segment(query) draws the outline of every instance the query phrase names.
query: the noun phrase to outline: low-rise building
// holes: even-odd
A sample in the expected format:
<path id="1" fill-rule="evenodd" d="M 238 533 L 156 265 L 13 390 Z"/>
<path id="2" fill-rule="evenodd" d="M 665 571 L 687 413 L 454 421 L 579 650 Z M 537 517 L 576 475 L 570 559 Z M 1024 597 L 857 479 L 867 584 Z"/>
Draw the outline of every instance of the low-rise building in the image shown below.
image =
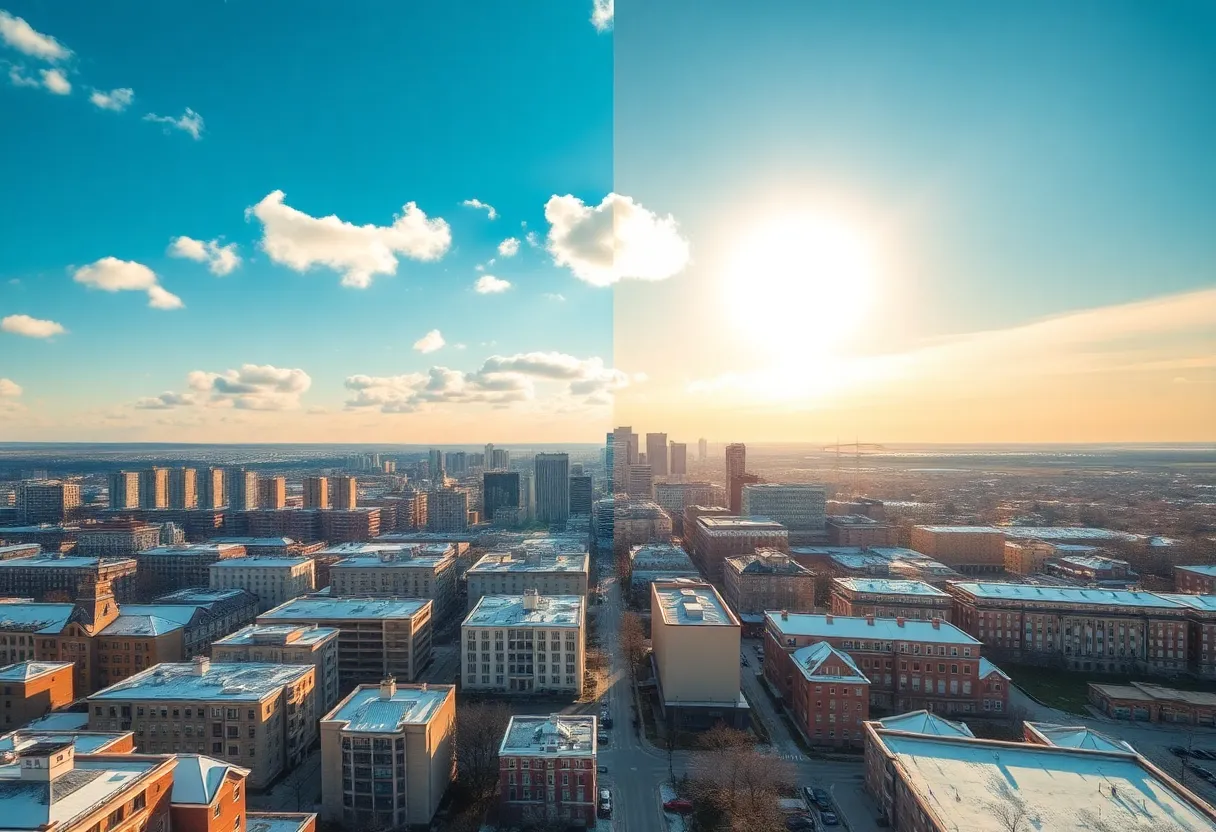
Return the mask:
<path id="1" fill-rule="evenodd" d="M 244 589 L 259 598 L 259 609 L 265 611 L 292 599 L 311 592 L 315 589 L 315 572 L 312 558 L 294 558 L 290 557 L 260 558 L 245 557 L 218 561 L 210 566 L 210 586 L 215 589 Z"/>
<path id="2" fill-rule="evenodd" d="M 218 561 L 246 556 L 246 548 L 241 544 L 198 543 L 155 547 L 136 554 L 140 589 L 154 596 L 192 587 L 207 586 L 210 580 L 210 566 Z"/>
<path id="3" fill-rule="evenodd" d="M 38 543 L 19 543 L 10 545 L 0 545 L 0 560 L 8 560 L 18 558 L 25 558 L 37 556 L 42 553 L 42 546 Z M 4 530 L 0 527 L 0 540 L 3 540 L 2 535 Z"/>
<path id="4" fill-rule="evenodd" d="M 887 618 L 899 617 L 930 620 L 936 618 L 950 622 L 952 611 L 952 596 L 922 581 L 875 578 L 835 578 L 832 582 L 831 611 L 834 615 L 855 617 L 870 615 Z"/>
<path id="5" fill-rule="evenodd" d="M 635 593 L 645 593 L 649 598 L 649 585 L 655 581 L 668 581 L 680 578 L 700 579 L 700 574 L 684 547 L 668 543 L 658 543 L 634 546 L 630 550 L 630 589 Z"/>
<path id="6" fill-rule="evenodd" d="M 77 540 L 74 554 L 86 557 L 129 557 L 148 549 L 154 548 L 160 544 L 161 526 L 137 520 L 113 520 L 81 526 L 76 535 Z"/>
<path id="7" fill-rule="evenodd" d="M 862 547 L 889 546 L 895 542 L 896 532 L 895 528 L 884 521 L 861 514 L 840 514 L 827 516 L 825 524 L 829 546 L 858 546 Z"/>
<path id="8" fill-rule="evenodd" d="M 239 545 L 244 547 L 249 557 L 272 557 L 305 556 L 324 549 L 326 544 L 317 542 L 309 543 L 299 542 L 289 537 L 280 536 L 262 537 L 238 536 L 212 537 L 208 542 L 220 545 Z"/>
<path id="9" fill-rule="evenodd" d="M 9 731 L 56 709 L 67 706 L 74 700 L 73 666 L 66 662 L 47 662 L 25 661 L 0 668 L 0 711 L 3 715 L 4 730 Z"/>
<path id="10" fill-rule="evenodd" d="M 131 596 L 136 584 L 136 561 L 131 559 L 101 559 L 97 557 L 69 556 L 57 553 L 0 560 L 0 595 L 11 597 L 27 597 L 39 601 L 65 601 L 74 599 L 81 584 L 91 581 L 109 580 L 117 597 L 125 599 Z"/>
<path id="11" fill-rule="evenodd" d="M 723 562 L 730 557 L 750 554 L 759 549 L 773 549 L 785 552 L 789 550 L 787 530 L 783 525 L 766 517 L 748 516 L 720 516 L 704 514 L 698 516 L 691 530 L 692 553 L 702 572 L 712 580 L 723 579 Z"/>
<path id="12" fill-rule="evenodd" d="M 324 549 L 317 557 L 338 557 L 328 568 L 329 584 L 334 595 L 372 597 L 378 596 L 428 598 L 432 600 L 437 614 L 442 615 L 456 603 L 456 547 L 450 543 L 420 544 L 378 543 L 344 544 Z"/>
<path id="13" fill-rule="evenodd" d="M 1047 573 L 1061 576 L 1088 585 L 1125 588 L 1138 583 L 1139 575 L 1133 571 L 1127 561 L 1096 554 L 1066 554 L 1067 550 L 1074 547 L 1056 546 L 1058 557 L 1047 562 L 1044 569 Z"/>
<path id="14" fill-rule="evenodd" d="M 791 662 L 796 671 L 792 677 L 790 705 L 798 727 L 808 742 L 815 746 L 860 747 L 863 739 L 861 726 L 869 717 L 869 680 L 849 655 L 823 641 L 799 649 L 791 655 Z"/>
<path id="15" fill-rule="evenodd" d="M 338 629 L 339 684 L 342 688 L 390 677 L 413 682 L 431 659 L 432 601 L 424 599 L 345 598 L 305 597 L 290 601 L 257 617 L 258 624 L 309 624 Z"/>
<path id="16" fill-rule="evenodd" d="M 153 601 L 151 605 L 170 606 L 190 606 L 203 608 L 207 614 L 197 632 L 188 626 L 184 637 L 186 658 L 205 652 L 207 644 L 252 623 L 258 614 L 258 599 L 248 591 L 240 589 L 213 589 L 206 586 L 186 588 L 160 596 Z"/>
<path id="17" fill-rule="evenodd" d="M 338 629 L 304 624 L 253 624 L 213 642 L 211 656 L 215 662 L 230 663 L 244 662 L 284 664 L 311 664 L 315 668 L 319 711 L 327 711 L 337 703 L 340 689 L 338 678 Z"/>
<path id="18" fill-rule="evenodd" d="M 1145 682 L 1132 682 L 1126 685 L 1092 683 L 1088 684 L 1088 698 L 1091 704 L 1108 716 L 1115 719 L 1154 722 L 1178 723 L 1216 728 L 1216 694 L 1196 691 L 1185 691 Z"/>
<path id="19" fill-rule="evenodd" d="M 467 603 L 471 610 L 484 595 L 521 595 L 528 590 L 534 590 L 543 595 L 578 595 L 586 598 L 588 592 L 589 556 L 585 551 L 564 553 L 536 547 L 518 547 L 507 553 L 491 553 L 484 556 L 466 572 L 468 591 Z"/>
<path id="20" fill-rule="evenodd" d="M 316 680 L 313 666 L 261 663 L 214 663 L 202 656 L 189 663 L 163 663 L 89 696 L 90 730 L 133 730 L 138 747 L 149 753 L 207 753 L 251 770 L 250 785 L 256 788 L 268 784 L 284 770 L 299 765 L 317 736 Z"/>
<path id="21" fill-rule="evenodd" d="M 512 716 L 499 748 L 499 801 L 501 822 L 510 825 L 527 826 L 551 823 L 592 828 L 596 827 L 597 775 L 597 721 L 593 715 L 555 714 L 548 716 Z"/>
<path id="22" fill-rule="evenodd" d="M 486 595 L 480 599 L 461 625 L 462 654 L 461 663 L 461 681 L 465 690 L 485 690 L 510 693 L 570 693 L 576 696 L 582 691 L 585 662 L 585 600 L 579 595 L 544 596 L 530 590 L 521 595 Z"/>
<path id="23" fill-rule="evenodd" d="M 1216 595 L 1216 565 L 1180 565 L 1174 567 L 1174 578 L 1176 592 L 1184 594 L 1207 595 Z"/>
<path id="24" fill-rule="evenodd" d="M 313 813 L 268 813 L 246 812 L 246 782 L 251 773 L 250 769 L 202 754 L 179 754 L 174 772 L 171 800 L 171 827 L 179 832 L 315 832 L 317 815 Z"/>
<path id="25" fill-rule="evenodd" d="M 322 817 L 351 829 L 371 829 L 420 828 L 431 823 L 450 781 L 454 778 L 454 745 L 455 702 L 454 687 L 445 685 L 398 685 L 391 677 L 376 685 L 360 685 L 321 720 Z"/>
<path id="26" fill-rule="evenodd" d="M 782 609 L 800 611 L 813 611 L 817 575 L 780 550 L 759 549 L 753 553 L 726 558 L 723 569 L 725 598 L 742 620 L 759 628 L 762 623 L 765 610 Z"/>
<path id="27" fill-rule="evenodd" d="M 320 532 L 322 539 L 331 542 L 350 542 L 369 541 L 380 535 L 381 521 L 381 509 L 377 507 L 359 507 L 348 509 L 336 508 L 318 512 L 320 516 Z"/>
<path id="28" fill-rule="evenodd" d="M 133 734 L 129 731 L 95 732 L 84 730 L 45 729 L 25 727 L 0 735 L 0 756 L 6 752 L 18 755 L 24 750 L 39 743 L 68 741 L 72 743 L 76 754 L 113 753 L 131 753 L 135 749 Z M 87 722 L 87 714 L 83 713 L 79 715 Z"/>
<path id="29" fill-rule="evenodd" d="M 1006 572 L 1023 575 L 1031 575 L 1041 572 L 1048 561 L 1056 556 L 1055 545 L 1042 541 L 1041 540 L 1004 540 L 1003 546 L 1004 566 Z"/>
<path id="30" fill-rule="evenodd" d="M 975 526 L 920 525 L 911 527 L 909 534 L 910 547 L 968 575 L 997 574 L 1006 568 L 1006 542 L 1088 545 L 1099 545 L 1117 542 L 1145 542 L 1142 538 L 1131 534 L 1104 529 L 1076 527 Z M 1024 549 L 1024 554 L 1011 555 L 1016 561 L 1020 558 L 1028 558 L 1015 571 L 1031 567 L 1046 549 Z"/>

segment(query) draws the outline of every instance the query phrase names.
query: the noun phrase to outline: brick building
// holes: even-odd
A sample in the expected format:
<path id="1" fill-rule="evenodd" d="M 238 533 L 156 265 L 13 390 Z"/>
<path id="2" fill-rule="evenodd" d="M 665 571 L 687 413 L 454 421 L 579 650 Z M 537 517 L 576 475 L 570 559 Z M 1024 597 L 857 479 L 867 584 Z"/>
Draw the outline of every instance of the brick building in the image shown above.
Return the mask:
<path id="1" fill-rule="evenodd" d="M 723 565 L 726 559 L 733 556 L 750 554 L 759 549 L 773 549 L 784 552 L 789 551 L 788 532 L 780 523 L 764 517 L 716 516 L 703 514 L 697 518 L 691 529 L 691 554 L 704 574 L 712 580 L 721 580 L 724 574 Z"/>
<path id="2" fill-rule="evenodd" d="M 129 556 L 156 547 L 160 542 L 161 526 L 133 519 L 108 521 L 90 524 L 80 527 L 76 535 L 77 542 L 73 554 L 89 557 L 110 557 Z"/>
<path id="3" fill-rule="evenodd" d="M 72 665 L 65 662 L 47 662 L 25 661 L 0 668 L 0 711 L 3 715 L 3 730 L 9 731 L 54 710 L 69 705 L 74 699 L 74 691 Z"/>
<path id="4" fill-rule="evenodd" d="M 1123 720 L 1176 723 L 1216 728 L 1216 694 L 1196 691 L 1184 691 L 1144 682 L 1132 682 L 1126 685 L 1089 683 L 1088 696 L 1089 702 L 1111 718 Z"/>
<path id="5" fill-rule="evenodd" d="M 499 748 L 499 785 L 500 819 L 506 825 L 533 826 L 548 822 L 590 828 L 596 827 L 597 773 L 597 722 L 593 715 L 555 714 L 549 716 L 512 716 Z"/>
<path id="6" fill-rule="evenodd" d="M 863 674 L 849 655 L 834 648 L 826 642 L 818 642 L 796 650 L 789 658 L 796 671 L 792 676 L 791 690 L 789 703 L 798 727 L 808 742 L 815 746 L 860 747 L 862 743 L 861 726 L 869 717 L 869 679 Z"/>
<path id="7" fill-rule="evenodd" d="M 117 597 L 124 600 L 131 597 L 136 587 L 137 561 L 130 559 L 112 559 L 102 560 L 96 557 L 68 556 L 56 553 L 23 558 L 0 560 L 0 596 L 32 598 L 37 601 L 52 600 L 66 601 L 75 598 L 79 587 L 86 582 L 109 581 Z"/>
<path id="8" fill-rule="evenodd" d="M 781 551 L 770 549 L 758 549 L 754 553 L 727 558 L 723 563 L 724 597 L 739 616 L 756 616 L 757 625 L 763 622 L 761 617 L 766 610 L 813 611 L 817 575 Z"/>
<path id="9" fill-rule="evenodd" d="M 220 560 L 246 556 L 246 548 L 238 544 L 202 543 L 160 546 L 138 553 L 135 558 L 138 565 L 139 584 L 141 591 L 156 595 L 191 587 L 208 586 L 210 578 L 210 566 Z"/>
<path id="10" fill-rule="evenodd" d="M 900 617 L 914 619 L 930 620 L 935 618 L 950 622 L 953 602 L 950 595 L 922 581 L 874 578 L 854 578 L 836 578 L 832 580 L 831 610 L 834 615 L 855 617 L 870 615 L 886 618 Z"/>
<path id="11" fill-rule="evenodd" d="M 1208 595 L 1216 595 L 1216 565 L 1181 565 L 1174 567 L 1174 578 L 1176 592 L 1185 594 Z"/>
<path id="12" fill-rule="evenodd" d="M 862 514 L 846 514 L 844 515 L 829 515 L 826 519 L 827 543 L 833 546 L 858 546 L 862 547 L 881 546 L 892 546 L 896 541 L 896 529 L 884 521 L 874 519 Z"/>
<path id="13" fill-rule="evenodd" d="M 346 543 L 324 549 L 316 557 L 337 559 L 328 565 L 328 584 L 337 596 L 378 596 L 428 598 L 434 602 L 436 613 L 442 615 L 456 604 L 456 547 L 449 543 L 422 544 L 378 543 Z"/>
<path id="14" fill-rule="evenodd" d="M 315 670 L 317 690 L 318 712 L 326 712 L 337 703 L 340 690 L 338 680 L 338 630 L 334 628 L 289 624 L 256 624 L 245 627 L 218 640 L 212 645 L 211 656 L 216 662 L 225 663 L 247 662 L 281 664 L 312 664 Z"/>

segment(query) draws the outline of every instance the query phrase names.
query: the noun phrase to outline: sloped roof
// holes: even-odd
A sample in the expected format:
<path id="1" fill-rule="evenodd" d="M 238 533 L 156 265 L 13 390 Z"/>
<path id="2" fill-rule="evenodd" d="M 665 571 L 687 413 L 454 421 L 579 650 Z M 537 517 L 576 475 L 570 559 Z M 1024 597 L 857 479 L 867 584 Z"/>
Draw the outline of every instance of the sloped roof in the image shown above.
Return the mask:
<path id="1" fill-rule="evenodd" d="M 179 754 L 177 758 L 177 765 L 174 772 L 171 803 L 181 805 L 210 805 L 218 794 L 228 772 L 232 771 L 244 777 L 249 775 L 250 771 L 227 762 L 203 755 L 191 754 Z"/>
<path id="2" fill-rule="evenodd" d="M 1011 679 L 1008 675 L 985 657 L 981 657 L 978 664 L 978 678 L 982 680 L 986 678 L 993 673 L 997 673 L 1006 680 Z"/>
<path id="3" fill-rule="evenodd" d="M 794 662 L 806 679 L 817 681 L 833 681 L 851 683 L 869 683 L 868 679 L 858 667 L 850 656 L 834 648 L 826 642 L 818 642 L 795 651 L 792 657 Z M 826 667 L 836 667 L 837 663 L 852 672 L 831 673 L 819 672 Z"/>
<path id="4" fill-rule="evenodd" d="M 22 682 L 63 669 L 73 667 L 72 663 L 66 662 L 55 662 L 23 661 L 0 668 L 0 681 L 11 681 Z"/>
<path id="5" fill-rule="evenodd" d="M 1049 744 L 1054 746 L 1105 751 L 1134 752 L 1134 748 L 1124 741 L 1114 739 L 1100 732 L 1084 726 L 1071 726 L 1048 723 L 1026 723 Z"/>
<path id="6" fill-rule="evenodd" d="M 973 737 L 971 730 L 963 723 L 945 719 L 926 710 L 920 710 L 889 717 L 879 720 L 880 724 L 887 729 L 931 736 L 952 736 Z"/>
<path id="7" fill-rule="evenodd" d="M 32 603 L 12 604 L 0 604 L 0 631 L 33 632 L 51 634 L 61 632 L 71 617 L 75 608 L 72 603 Z"/>

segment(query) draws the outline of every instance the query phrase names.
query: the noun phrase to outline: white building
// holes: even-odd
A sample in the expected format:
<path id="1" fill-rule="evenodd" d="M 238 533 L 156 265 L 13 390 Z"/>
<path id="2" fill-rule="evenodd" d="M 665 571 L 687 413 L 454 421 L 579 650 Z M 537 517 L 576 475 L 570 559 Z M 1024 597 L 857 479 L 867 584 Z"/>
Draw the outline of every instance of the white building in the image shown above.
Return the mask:
<path id="1" fill-rule="evenodd" d="M 513 693 L 556 692 L 581 693 L 585 661 L 585 609 L 583 597 L 576 595 L 543 596 L 531 591 L 521 595 L 488 595 L 481 598 L 462 624 L 462 686 L 468 690 L 489 690 Z"/>
<path id="2" fill-rule="evenodd" d="M 244 589 L 259 597 L 259 610 L 265 611 L 297 597 L 315 591 L 315 566 L 312 558 L 272 557 L 246 557 L 223 560 L 210 566 L 210 587 L 220 589 Z"/>
<path id="3" fill-rule="evenodd" d="M 466 572 L 468 587 L 468 603 L 471 609 L 483 595 L 521 595 L 528 590 L 534 590 L 543 595 L 576 595 L 586 598 L 588 590 L 589 555 L 585 553 L 557 553 L 541 547 L 519 547 L 508 553 L 492 553 L 484 556 Z"/>
<path id="4" fill-rule="evenodd" d="M 436 613 L 441 614 L 456 602 L 456 546 L 450 543 L 416 544 L 374 542 L 370 543 L 349 543 L 330 547 L 318 553 L 318 557 L 342 557 L 329 568 L 331 592 L 336 596 L 395 597 L 430 598 L 434 603 Z"/>

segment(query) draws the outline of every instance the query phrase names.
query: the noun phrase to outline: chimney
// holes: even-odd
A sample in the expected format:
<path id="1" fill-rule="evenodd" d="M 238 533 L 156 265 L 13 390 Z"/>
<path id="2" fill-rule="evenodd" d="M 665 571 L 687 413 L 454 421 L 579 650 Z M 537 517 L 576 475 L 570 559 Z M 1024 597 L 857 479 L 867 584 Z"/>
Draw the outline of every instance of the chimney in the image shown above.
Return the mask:
<path id="1" fill-rule="evenodd" d="M 428 691 L 428 683 L 423 681 L 420 685 L 420 692 L 425 693 Z"/>
<path id="2" fill-rule="evenodd" d="M 74 743 L 70 740 L 65 742 L 61 741 L 40 741 L 18 753 L 20 760 L 20 780 L 51 783 L 62 775 L 74 769 Z M 48 794 L 48 802 L 52 797 Z"/>
<path id="3" fill-rule="evenodd" d="M 896 618 L 896 622 L 898 627 L 904 627 L 905 623 L 905 618 L 901 616 Z"/>
<path id="4" fill-rule="evenodd" d="M 865 616 L 867 625 L 871 626 L 875 626 L 875 616 L 872 614 L 868 614 Z"/>
<path id="5" fill-rule="evenodd" d="M 932 625 L 934 629 L 940 629 L 941 623 L 941 619 L 935 616 L 932 620 Z"/>
<path id="6" fill-rule="evenodd" d="M 829 613 L 830 614 L 825 614 L 825 624 L 829 625 L 833 623 L 834 619 L 833 615 Z"/>
<path id="7" fill-rule="evenodd" d="M 389 676 L 380 683 L 379 699 L 387 701 L 392 699 L 396 692 L 397 688 L 394 676 Z"/>
<path id="8" fill-rule="evenodd" d="M 194 676 L 203 676 L 209 671 L 211 662 L 208 657 L 200 655 L 194 657 L 193 662 L 192 672 Z"/>
<path id="9" fill-rule="evenodd" d="M 524 591 L 522 603 L 523 603 L 523 609 L 527 612 L 531 612 L 537 610 L 539 606 L 539 594 L 537 589 L 528 589 Z"/>
<path id="10" fill-rule="evenodd" d="M 788 620 L 789 618 L 789 614 L 788 610 L 781 610 L 781 616 L 782 620 Z"/>

